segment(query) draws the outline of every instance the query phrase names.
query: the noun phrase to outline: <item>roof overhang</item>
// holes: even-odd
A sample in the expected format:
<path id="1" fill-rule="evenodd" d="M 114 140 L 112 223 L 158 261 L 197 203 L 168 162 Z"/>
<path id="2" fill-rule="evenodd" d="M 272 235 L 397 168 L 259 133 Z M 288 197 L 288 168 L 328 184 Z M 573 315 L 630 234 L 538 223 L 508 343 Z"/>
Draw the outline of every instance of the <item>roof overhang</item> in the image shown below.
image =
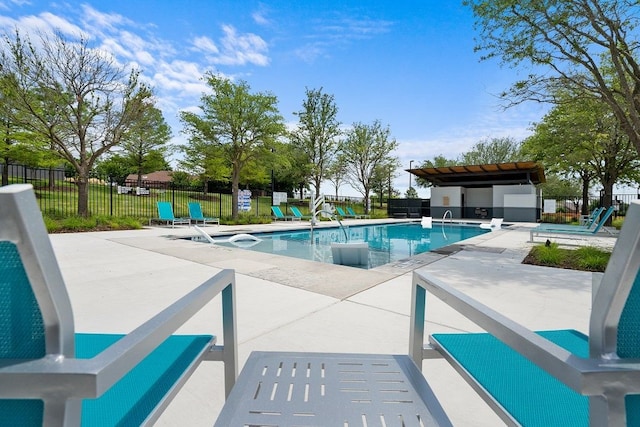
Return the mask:
<path id="1" fill-rule="evenodd" d="M 545 182 L 544 168 L 536 162 L 511 162 L 492 164 L 453 166 L 434 168 L 417 168 L 405 170 L 417 177 L 424 179 L 430 182 L 435 186 L 488 187 L 494 185 L 538 184 Z"/>

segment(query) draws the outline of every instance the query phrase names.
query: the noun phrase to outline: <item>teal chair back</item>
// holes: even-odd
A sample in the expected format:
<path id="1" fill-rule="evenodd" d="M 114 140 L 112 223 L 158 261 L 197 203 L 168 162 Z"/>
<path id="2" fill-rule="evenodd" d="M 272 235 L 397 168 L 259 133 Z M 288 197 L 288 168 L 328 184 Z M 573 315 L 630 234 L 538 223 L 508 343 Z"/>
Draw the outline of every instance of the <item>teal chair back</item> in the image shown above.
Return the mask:
<path id="1" fill-rule="evenodd" d="M 0 359 L 39 359 L 49 354 L 73 357 L 75 352 L 75 342 L 73 320 L 70 301 L 31 186 L 26 184 L 0 187 Z M 44 401 L 40 399 L 0 399 L 0 425 L 28 426 L 45 424 L 50 417 L 46 414 Z M 78 415 L 79 403 L 74 403 L 66 409 L 73 407 L 71 419 Z"/>
<path id="2" fill-rule="evenodd" d="M 596 293 L 593 304 L 589 336 L 590 356 L 608 358 L 612 353 L 623 359 L 640 359 L 640 204 L 633 203 L 630 207 L 622 231 L 619 236 L 604 275 Z M 628 426 L 640 426 L 640 395 L 626 395 L 625 402 Z M 598 224 L 603 225 L 614 210 L 610 207 Z M 601 403 L 591 400 L 592 409 Z"/>
<path id="3" fill-rule="evenodd" d="M 617 356 L 624 359 L 636 359 L 640 358 L 640 271 L 636 277 L 622 312 L 618 326 L 617 335 Z M 627 426 L 640 426 L 640 395 L 628 395 L 625 399 L 625 403 L 627 418 Z"/>
<path id="4" fill-rule="evenodd" d="M 157 206 L 158 210 L 159 218 L 165 220 L 174 220 L 175 218 L 173 212 L 172 206 L 170 202 L 157 202 Z"/>
<path id="5" fill-rule="evenodd" d="M 196 202 L 189 202 L 188 206 L 189 210 L 189 214 L 190 218 L 195 219 L 200 219 L 200 220 L 204 219 L 204 216 L 201 207 L 200 203 Z"/>
<path id="6" fill-rule="evenodd" d="M 46 351 L 44 322 L 42 316 L 19 255 L 17 247 L 14 243 L 6 241 L 0 241 L 0 359 L 38 359 L 44 357 Z M 44 405 L 42 400 L 30 399 L 2 399 L 0 403 L 0 419 L 3 425 L 42 426 Z"/>
<path id="7" fill-rule="evenodd" d="M 279 206 L 271 206 L 272 211 L 277 218 L 283 218 L 285 217 L 281 210 Z"/>

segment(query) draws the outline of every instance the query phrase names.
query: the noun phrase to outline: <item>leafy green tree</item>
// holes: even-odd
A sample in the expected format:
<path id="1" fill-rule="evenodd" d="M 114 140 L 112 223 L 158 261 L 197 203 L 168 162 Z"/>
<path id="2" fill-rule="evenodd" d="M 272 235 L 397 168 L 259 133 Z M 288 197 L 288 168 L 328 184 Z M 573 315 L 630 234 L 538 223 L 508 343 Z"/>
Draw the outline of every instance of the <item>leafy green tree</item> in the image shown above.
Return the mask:
<path id="1" fill-rule="evenodd" d="M 15 96 L 12 88 L 15 84 L 15 76 L 8 74 L 0 76 L 0 164 L 3 165 L 0 185 L 8 185 L 9 175 L 9 165 L 17 163 L 29 166 L 48 166 L 46 159 L 54 159 L 58 165 L 62 160 L 57 156 L 53 156 L 48 149 L 47 141 L 28 131 L 20 124 L 22 120 L 13 106 Z"/>
<path id="2" fill-rule="evenodd" d="M 396 140 L 391 138 L 389 126 L 383 127 L 380 121 L 376 120 L 370 125 L 359 123 L 354 123 L 351 129 L 346 134 L 340 145 L 340 156 L 351 164 L 347 171 L 346 178 L 347 182 L 365 198 L 365 213 L 369 212 L 369 202 L 370 193 L 373 187 L 373 178 L 377 169 L 381 166 L 393 162 L 395 157 L 390 154 L 399 147 Z"/>
<path id="3" fill-rule="evenodd" d="M 638 62 L 640 9 L 638 2 L 625 0 L 558 0 L 536 1 L 492 0 L 464 0 L 463 4 L 471 8 L 476 18 L 476 27 L 479 31 L 476 50 L 483 52 L 482 59 L 500 58 L 504 64 L 514 67 L 523 65 L 532 71 L 501 96 L 512 104 L 528 100 L 555 102 L 555 95 L 559 89 L 570 89 L 606 103 L 636 150 L 640 153 L 640 100 L 638 93 L 640 86 L 640 66 Z"/>
<path id="4" fill-rule="evenodd" d="M 273 191 L 292 191 L 297 190 L 302 195 L 305 189 L 308 189 L 308 178 L 310 171 L 310 165 L 307 161 L 306 154 L 296 147 L 289 143 L 278 142 L 269 163 L 270 167 L 273 172 Z"/>
<path id="5" fill-rule="evenodd" d="M 637 182 L 640 163 L 638 153 L 626 134 L 620 128 L 620 124 L 606 103 L 577 95 L 564 92 L 561 98 L 563 102 L 554 107 L 534 128 L 535 133 L 525 141 L 523 149 L 542 162 L 551 172 L 570 176 L 578 176 L 582 182 L 583 214 L 588 207 L 589 191 L 591 181 L 597 179 L 605 191 L 604 205 L 610 207 L 614 184 Z"/>
<path id="6" fill-rule="evenodd" d="M 68 40 L 60 32 L 52 36 L 41 35 L 37 44 L 24 40 L 17 30 L 14 36 L 6 35 L 1 39 L 4 46 L 0 55 L 4 72 L 17 77 L 11 81 L 13 117 L 24 130 L 50 142 L 55 151 L 75 170 L 75 180 L 78 190 L 78 215 L 88 216 L 88 180 L 96 160 L 120 143 L 124 135 L 151 104 L 151 90 L 139 81 L 137 72 L 131 71 L 128 77 L 123 67 L 119 66 L 111 56 L 90 46 L 88 39 Z"/>
<path id="7" fill-rule="evenodd" d="M 327 170 L 337 150 L 337 138 L 341 135 L 340 124 L 337 118 L 338 109 L 333 96 L 322 92 L 322 89 L 306 89 L 306 98 L 303 102 L 303 109 L 295 114 L 300 119 L 297 128 L 291 132 L 291 143 L 305 154 L 310 165 L 309 176 L 313 182 L 316 194 L 320 194 L 321 183 L 327 177 Z"/>
<path id="8" fill-rule="evenodd" d="M 251 94 L 249 85 L 243 81 L 236 83 L 208 72 L 205 76 L 206 83 L 212 90 L 213 94 L 203 94 L 201 98 L 201 114 L 184 111 L 179 115 L 189 138 L 188 150 L 195 154 L 197 148 L 203 149 L 198 153 L 206 161 L 219 162 L 230 169 L 232 189 L 232 217 L 238 219 L 238 195 L 240 180 L 244 169 L 258 159 L 268 156 L 277 141 L 284 133 L 283 119 L 277 108 L 277 99 L 274 95 L 266 93 Z M 210 155 L 218 155 L 219 159 L 212 159 Z"/>
<path id="9" fill-rule="evenodd" d="M 374 171 L 372 178 L 372 188 L 377 194 L 379 198 L 379 206 L 382 207 L 384 197 L 390 198 L 394 195 L 398 195 L 397 191 L 393 189 L 392 184 L 393 179 L 397 176 L 395 172 L 400 166 L 399 158 L 390 158 L 389 161 L 378 166 Z"/>
<path id="10" fill-rule="evenodd" d="M 419 198 L 418 194 L 416 189 L 412 186 L 413 187 L 409 187 L 406 192 L 405 195 L 406 198 Z"/>
<path id="11" fill-rule="evenodd" d="M 132 173 L 132 168 L 124 157 L 118 154 L 113 154 L 106 158 L 101 159 L 96 162 L 95 170 L 98 175 L 109 177 L 109 180 L 123 186 L 129 174 Z"/>
<path id="12" fill-rule="evenodd" d="M 418 167 L 423 168 L 438 168 L 443 167 L 454 166 L 459 164 L 457 159 L 449 159 L 445 157 L 441 153 L 430 160 L 426 160 Z M 417 187 L 422 188 L 427 188 L 431 186 L 431 182 L 425 179 L 420 177 L 416 177 L 415 182 Z"/>
<path id="13" fill-rule="evenodd" d="M 328 181 L 332 183 L 335 191 L 336 199 L 339 195 L 339 190 L 342 185 L 346 182 L 346 176 L 349 166 L 347 160 L 342 156 L 337 156 L 332 163 L 328 166 L 326 177 Z"/>
<path id="14" fill-rule="evenodd" d="M 142 174 L 161 170 L 165 170 L 167 166 L 165 156 L 169 151 L 168 143 L 171 137 L 171 129 L 165 121 L 161 111 L 152 105 L 142 112 L 144 113 L 140 117 L 124 134 L 120 146 L 123 151 L 123 156 L 126 160 L 128 165 L 132 167 L 132 173 L 137 174 L 137 186 L 142 187 Z"/>
<path id="15" fill-rule="evenodd" d="M 512 138 L 507 137 L 503 138 L 495 138 L 478 142 L 467 152 L 463 153 L 457 162 L 458 164 L 471 165 L 502 163 L 522 161 L 522 156 L 520 148 L 521 144 Z"/>
<path id="16" fill-rule="evenodd" d="M 546 181 L 547 182 L 540 184 L 542 193 L 545 198 L 560 198 L 579 199 L 581 196 L 581 186 L 574 180 L 564 178 L 553 173 L 551 173 L 546 176 Z"/>

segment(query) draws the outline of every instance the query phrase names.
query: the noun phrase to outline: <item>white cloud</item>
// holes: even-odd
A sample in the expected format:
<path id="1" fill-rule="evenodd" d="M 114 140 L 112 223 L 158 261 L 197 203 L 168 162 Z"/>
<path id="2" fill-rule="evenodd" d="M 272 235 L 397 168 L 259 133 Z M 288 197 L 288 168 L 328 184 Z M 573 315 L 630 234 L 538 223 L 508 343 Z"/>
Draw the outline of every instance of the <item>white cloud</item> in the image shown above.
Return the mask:
<path id="1" fill-rule="evenodd" d="M 271 23 L 271 22 L 266 16 L 266 11 L 262 10 L 258 11 L 257 11 L 252 14 L 252 18 L 256 24 L 264 26 L 272 24 Z"/>
<path id="2" fill-rule="evenodd" d="M 222 51 L 219 56 L 212 58 L 212 63 L 227 65 L 243 65 L 250 63 L 257 65 L 264 66 L 268 65 L 270 59 L 264 54 L 268 49 L 267 43 L 260 37 L 252 33 L 238 34 L 235 28 L 230 25 L 223 25 L 222 29 L 225 34 L 221 41 L 222 47 Z"/>
<path id="3" fill-rule="evenodd" d="M 119 14 L 113 13 L 103 13 L 86 4 L 81 5 L 82 11 L 82 21 L 87 28 L 92 28 L 95 30 L 103 30 L 101 29 L 115 30 L 120 26 L 127 24 L 131 24 L 132 22 Z"/>
<path id="4" fill-rule="evenodd" d="M 206 53 L 215 54 L 219 53 L 219 50 L 215 43 L 208 37 L 204 36 L 200 36 L 193 39 L 194 50 L 202 51 Z"/>

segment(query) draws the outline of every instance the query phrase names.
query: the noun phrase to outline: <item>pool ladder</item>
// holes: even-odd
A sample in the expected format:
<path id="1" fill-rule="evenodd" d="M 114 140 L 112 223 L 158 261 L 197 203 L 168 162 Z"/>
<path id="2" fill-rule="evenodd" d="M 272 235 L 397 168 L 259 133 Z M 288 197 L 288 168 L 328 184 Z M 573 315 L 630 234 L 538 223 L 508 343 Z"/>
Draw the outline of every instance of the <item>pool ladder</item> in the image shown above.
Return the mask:
<path id="1" fill-rule="evenodd" d="M 448 240 L 444 227 L 445 223 L 445 219 L 448 213 L 449 214 L 450 224 L 451 225 L 453 225 L 452 217 L 452 213 L 451 210 L 446 210 L 442 218 L 442 222 L 441 227 L 443 238 L 446 240 Z"/>
<path id="2" fill-rule="evenodd" d="M 445 219 L 447 215 L 449 213 L 450 225 L 452 225 L 452 211 L 450 210 L 446 210 L 442 218 L 442 223 L 444 224 Z"/>

